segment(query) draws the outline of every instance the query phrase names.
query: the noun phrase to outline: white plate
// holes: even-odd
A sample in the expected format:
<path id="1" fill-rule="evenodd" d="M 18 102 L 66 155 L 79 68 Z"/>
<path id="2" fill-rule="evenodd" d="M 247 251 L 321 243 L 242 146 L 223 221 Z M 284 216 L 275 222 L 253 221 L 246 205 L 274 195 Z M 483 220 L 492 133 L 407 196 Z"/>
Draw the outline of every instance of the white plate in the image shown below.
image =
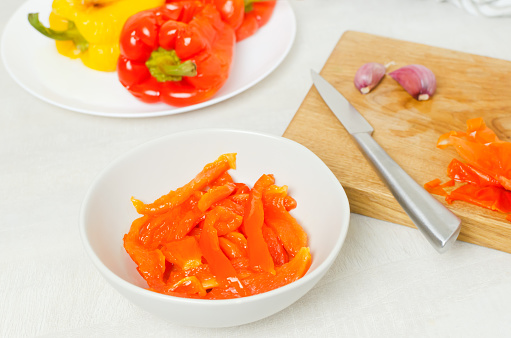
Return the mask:
<path id="1" fill-rule="evenodd" d="M 296 31 L 296 22 L 293 10 L 286 0 L 278 0 L 271 20 L 254 35 L 237 44 L 230 77 L 223 87 L 211 100 L 195 105 L 178 108 L 163 104 L 146 104 L 133 97 L 120 83 L 115 72 L 107 73 L 92 70 L 84 66 L 79 59 L 74 61 L 57 53 L 54 42 L 43 36 L 29 25 L 27 17 L 28 13 L 39 12 L 41 20 L 48 18 L 51 8 L 52 0 L 29 0 L 16 11 L 7 24 L 2 39 L 2 57 L 7 70 L 17 83 L 33 95 L 56 106 L 83 113 L 111 117 L 149 117 L 175 114 L 198 109 L 220 102 L 236 95 L 256 84 L 272 72 L 282 61 L 288 53 L 294 40 Z"/>

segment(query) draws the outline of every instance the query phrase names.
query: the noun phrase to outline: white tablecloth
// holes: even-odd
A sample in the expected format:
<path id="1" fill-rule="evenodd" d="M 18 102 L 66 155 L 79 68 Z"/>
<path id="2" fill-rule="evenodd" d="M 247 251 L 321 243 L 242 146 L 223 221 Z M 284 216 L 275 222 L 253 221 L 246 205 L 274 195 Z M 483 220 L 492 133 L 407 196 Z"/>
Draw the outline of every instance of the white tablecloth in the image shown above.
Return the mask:
<path id="1" fill-rule="evenodd" d="M 290 54 L 276 71 L 251 89 L 224 102 L 196 111 L 167 117 L 140 119 L 103 118 L 67 111 L 46 103 L 30 95 L 11 79 L 2 64 L 0 73 L 0 337 L 154 337 L 158 336 L 195 337 L 313 337 L 509 337 L 511 330 L 511 255 L 459 241 L 447 254 L 439 255 L 426 243 L 417 230 L 353 214 L 345 245 L 330 271 L 311 292 L 287 309 L 267 319 L 239 327 L 212 330 L 183 327 L 167 323 L 132 305 L 105 282 L 85 255 L 78 232 L 78 215 L 85 192 L 98 173 L 115 158 L 143 142 L 178 131 L 202 127 L 228 127 L 282 135 L 311 86 L 310 69 L 320 70 L 344 31 L 355 30 L 477 54 L 511 60 L 510 28 L 511 18 L 491 18 L 474 16 L 448 3 L 413 0 L 289 0 L 296 14 L 298 26 L 296 40 Z M 0 32 L 20 3 L 13 0 L 2 0 L 0 4 Z"/>

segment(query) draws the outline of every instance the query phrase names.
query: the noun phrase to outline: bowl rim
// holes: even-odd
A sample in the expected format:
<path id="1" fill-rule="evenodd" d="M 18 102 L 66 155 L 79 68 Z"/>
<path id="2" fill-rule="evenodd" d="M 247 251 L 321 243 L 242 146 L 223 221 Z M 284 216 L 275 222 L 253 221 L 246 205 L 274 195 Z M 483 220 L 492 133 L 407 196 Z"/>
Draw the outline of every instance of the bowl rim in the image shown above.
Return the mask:
<path id="1" fill-rule="evenodd" d="M 79 231 L 82 243 L 89 259 L 109 283 L 118 285 L 127 291 L 149 297 L 159 301 L 168 302 L 214 306 L 220 305 L 257 302 L 276 295 L 286 293 L 294 288 L 299 288 L 310 281 L 317 280 L 311 287 L 328 271 L 340 252 L 348 232 L 350 219 L 350 205 L 345 190 L 328 166 L 314 153 L 308 148 L 297 142 L 282 136 L 277 136 L 267 133 L 247 130 L 228 128 L 197 128 L 175 132 L 143 142 L 120 155 L 116 157 L 96 175 L 87 190 L 82 202 L 79 215 Z M 87 235 L 86 212 L 91 196 L 102 177 L 123 160 L 129 157 L 136 151 L 161 142 L 166 139 L 188 135 L 193 135 L 199 133 L 223 133 L 246 134 L 267 138 L 297 146 L 318 159 L 328 170 L 330 175 L 338 184 L 346 204 L 346 210 L 339 222 L 344 225 L 332 249 L 323 262 L 318 265 L 313 271 L 309 271 L 301 278 L 291 283 L 275 289 L 255 295 L 238 298 L 213 300 L 178 297 L 151 291 L 127 281 L 109 269 L 97 255 L 90 243 Z"/>

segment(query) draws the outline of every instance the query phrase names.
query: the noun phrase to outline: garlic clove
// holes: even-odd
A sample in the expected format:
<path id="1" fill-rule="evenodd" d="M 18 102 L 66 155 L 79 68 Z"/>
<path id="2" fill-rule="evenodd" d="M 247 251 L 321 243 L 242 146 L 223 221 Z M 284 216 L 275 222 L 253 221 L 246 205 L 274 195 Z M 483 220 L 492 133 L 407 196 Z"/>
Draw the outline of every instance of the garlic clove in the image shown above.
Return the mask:
<path id="1" fill-rule="evenodd" d="M 420 101 L 427 100 L 436 92 L 436 78 L 433 72 L 425 66 L 416 64 L 412 64 L 398 69 L 387 74 L 400 84 L 411 96 Z"/>
<path id="2" fill-rule="evenodd" d="M 386 72 L 386 67 L 382 64 L 374 62 L 370 62 L 363 65 L 358 69 L 355 75 L 354 80 L 355 87 L 363 94 L 369 93 L 372 89 L 378 85 L 384 76 Z"/>

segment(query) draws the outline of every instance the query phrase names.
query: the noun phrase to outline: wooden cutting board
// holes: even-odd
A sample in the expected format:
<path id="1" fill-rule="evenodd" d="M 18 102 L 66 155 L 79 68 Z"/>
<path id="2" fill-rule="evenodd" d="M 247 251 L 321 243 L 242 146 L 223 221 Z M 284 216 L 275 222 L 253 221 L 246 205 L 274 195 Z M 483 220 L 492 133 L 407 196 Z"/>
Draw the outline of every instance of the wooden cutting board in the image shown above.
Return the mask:
<path id="1" fill-rule="evenodd" d="M 421 185 L 436 178 L 447 181 L 446 170 L 449 163 L 454 157 L 459 158 L 453 149 L 441 150 L 435 147 L 439 136 L 451 130 L 466 130 L 466 120 L 482 116 L 486 123 L 502 140 L 511 141 L 511 62 L 357 32 L 348 31 L 341 38 L 322 70 L 321 75 L 338 89 L 367 119 L 375 129 L 373 136 L 395 161 Z M 307 147 L 323 160 L 341 182 L 348 196 L 352 212 L 408 226 L 414 225 L 365 159 L 343 127 L 326 105 L 313 85 L 284 134 L 288 138 L 296 141 Z M 389 67 L 388 72 L 409 64 L 421 64 L 431 69 L 437 76 L 437 91 L 431 100 L 419 102 L 415 100 L 391 78 L 386 76 L 376 89 L 366 95 L 360 94 L 353 85 L 353 79 L 358 67 L 367 62 L 378 62 L 386 64 L 393 61 L 394 65 Z M 460 201 L 448 205 L 442 197 L 436 197 L 463 220 L 460 240 L 511 253 L 511 222 L 505 221 L 505 215 Z"/>

